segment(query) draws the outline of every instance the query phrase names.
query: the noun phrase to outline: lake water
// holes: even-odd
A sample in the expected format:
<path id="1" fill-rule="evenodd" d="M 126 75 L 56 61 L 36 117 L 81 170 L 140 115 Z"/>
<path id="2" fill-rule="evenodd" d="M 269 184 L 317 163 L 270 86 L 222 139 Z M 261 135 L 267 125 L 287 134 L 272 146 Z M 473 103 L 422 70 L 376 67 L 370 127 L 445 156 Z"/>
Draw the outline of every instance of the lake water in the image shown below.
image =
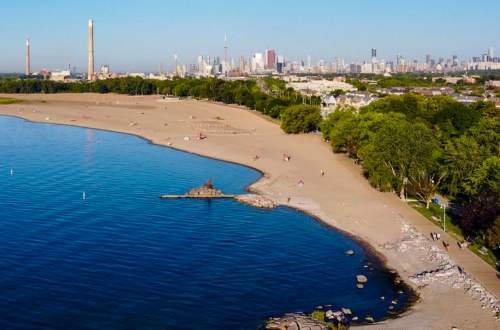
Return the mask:
<path id="1" fill-rule="evenodd" d="M 231 200 L 163 200 L 156 197 L 161 194 L 182 194 L 212 178 L 216 187 L 229 194 L 244 194 L 244 188 L 261 176 L 258 172 L 248 168 L 153 145 L 138 137 L 104 131 L 42 123 L 32 123 L 16 118 L 0 116 L 0 329 L 255 329 L 269 317 L 297 311 L 312 312 L 317 305 L 333 304 L 332 309 L 349 308 L 363 321 L 367 314 L 377 319 L 386 317 L 391 300 L 399 299 L 395 310 L 400 309 L 408 294 L 399 295 L 389 276 L 377 266 L 372 271 L 364 265 L 375 260 L 372 254 L 350 238 L 324 226 L 310 216 L 284 206 L 274 210 L 262 210 Z M 367 275 L 368 281 L 363 290 L 356 289 L 357 274 Z M 354 250 L 354 256 L 345 256 L 345 250 Z"/>

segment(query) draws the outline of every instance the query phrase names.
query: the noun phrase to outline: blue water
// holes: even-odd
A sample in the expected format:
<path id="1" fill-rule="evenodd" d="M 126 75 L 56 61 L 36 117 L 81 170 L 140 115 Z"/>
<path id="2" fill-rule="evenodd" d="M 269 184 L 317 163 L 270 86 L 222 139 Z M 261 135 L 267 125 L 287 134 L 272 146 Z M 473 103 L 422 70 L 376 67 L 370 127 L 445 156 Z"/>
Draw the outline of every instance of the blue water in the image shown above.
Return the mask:
<path id="1" fill-rule="evenodd" d="M 282 207 L 275 210 L 262 210 L 231 200 L 164 200 L 156 198 L 160 194 L 182 194 L 212 178 L 216 187 L 229 194 L 244 193 L 244 188 L 261 176 L 251 169 L 153 145 L 137 137 L 104 131 L 24 121 L 20 119 L 0 116 L 0 329 L 254 329 L 269 317 L 295 311 L 312 312 L 317 305 L 332 304 L 332 309 L 349 308 L 362 320 L 368 314 L 378 319 L 386 316 L 391 300 L 399 299 L 395 310 L 401 307 L 407 295 L 399 295 L 390 278 L 377 265 L 373 271 L 363 265 L 376 260 L 361 245 L 300 212 Z M 356 289 L 357 274 L 367 275 L 368 282 L 363 290 Z M 356 253 L 351 257 L 343 254 L 350 248 Z"/>

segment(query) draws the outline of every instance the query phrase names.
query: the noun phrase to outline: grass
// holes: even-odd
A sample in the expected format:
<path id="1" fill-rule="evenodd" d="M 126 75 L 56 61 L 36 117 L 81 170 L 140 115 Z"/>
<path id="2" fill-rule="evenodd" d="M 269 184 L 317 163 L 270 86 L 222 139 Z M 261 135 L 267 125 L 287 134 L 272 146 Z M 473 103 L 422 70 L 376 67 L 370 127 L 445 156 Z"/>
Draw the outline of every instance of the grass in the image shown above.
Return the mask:
<path id="1" fill-rule="evenodd" d="M 461 217 L 451 212 L 446 212 L 446 232 L 459 242 L 463 242 L 465 237 L 469 236 L 473 237 L 477 237 L 472 245 L 468 244 L 468 249 L 477 255 L 487 263 L 494 268 L 497 269 L 496 263 L 500 260 L 500 250 L 493 251 L 489 248 L 486 241 L 482 237 L 482 233 L 470 233 L 461 228 L 460 225 Z M 433 223 L 437 226 L 443 229 L 444 225 L 444 210 L 438 205 L 431 204 L 429 209 L 425 209 L 425 204 L 421 203 L 421 207 L 415 207 L 416 202 L 409 202 L 408 204 L 414 207 L 414 209 L 430 220 Z M 485 255 L 479 252 L 479 249 L 484 246 L 488 249 L 488 253 Z M 437 221 L 431 217 L 438 215 L 443 220 Z"/>
<path id="2" fill-rule="evenodd" d="M 3 105 L 7 105 L 12 104 L 25 102 L 25 100 L 16 99 L 12 98 L 6 98 L 0 97 L 0 104 Z"/>
<path id="3" fill-rule="evenodd" d="M 218 116 L 216 117 L 212 118 L 214 119 L 219 120 L 224 120 L 224 119 Z"/>
<path id="4" fill-rule="evenodd" d="M 317 310 L 311 314 L 311 316 L 312 318 L 321 322 L 324 322 L 325 316 L 325 312 Z"/>

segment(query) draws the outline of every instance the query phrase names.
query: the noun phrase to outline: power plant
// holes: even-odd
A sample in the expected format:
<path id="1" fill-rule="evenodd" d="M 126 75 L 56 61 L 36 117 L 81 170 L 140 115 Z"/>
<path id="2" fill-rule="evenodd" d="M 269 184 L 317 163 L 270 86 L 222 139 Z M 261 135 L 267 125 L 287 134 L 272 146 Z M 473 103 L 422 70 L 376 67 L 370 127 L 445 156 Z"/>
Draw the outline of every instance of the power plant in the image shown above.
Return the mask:
<path id="1" fill-rule="evenodd" d="M 88 79 L 91 80 L 93 76 L 94 72 L 94 58 L 93 39 L 93 20 L 89 20 L 89 51 L 88 70 Z"/>
<path id="2" fill-rule="evenodd" d="M 30 60 L 29 43 L 29 39 L 27 39 L 26 44 L 26 76 L 29 76 L 30 74 Z"/>

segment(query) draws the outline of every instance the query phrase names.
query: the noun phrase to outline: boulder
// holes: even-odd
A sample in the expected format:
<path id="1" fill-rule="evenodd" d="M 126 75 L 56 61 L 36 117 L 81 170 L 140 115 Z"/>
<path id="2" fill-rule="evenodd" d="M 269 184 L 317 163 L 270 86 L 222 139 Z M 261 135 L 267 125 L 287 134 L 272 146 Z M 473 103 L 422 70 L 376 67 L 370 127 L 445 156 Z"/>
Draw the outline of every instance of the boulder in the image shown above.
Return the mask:
<path id="1" fill-rule="evenodd" d="M 363 289 L 364 288 L 363 284 L 357 284 L 357 288 L 359 289 Z"/>
<path id="2" fill-rule="evenodd" d="M 341 308 L 342 313 L 344 313 L 346 315 L 352 315 L 352 313 L 350 309 L 345 308 Z"/>
<path id="3" fill-rule="evenodd" d="M 367 278 L 363 275 L 358 275 L 357 278 L 358 283 L 365 283 L 367 282 Z"/>
<path id="4" fill-rule="evenodd" d="M 368 321 L 372 322 L 375 320 L 370 316 L 368 314 L 368 317 L 367 315 L 365 319 Z"/>
<path id="5" fill-rule="evenodd" d="M 352 321 L 356 321 L 360 318 L 357 317 L 354 317 L 353 316 Z"/>
<path id="6" fill-rule="evenodd" d="M 354 255 L 354 252 L 351 250 L 349 250 L 344 253 L 347 255 Z"/>

